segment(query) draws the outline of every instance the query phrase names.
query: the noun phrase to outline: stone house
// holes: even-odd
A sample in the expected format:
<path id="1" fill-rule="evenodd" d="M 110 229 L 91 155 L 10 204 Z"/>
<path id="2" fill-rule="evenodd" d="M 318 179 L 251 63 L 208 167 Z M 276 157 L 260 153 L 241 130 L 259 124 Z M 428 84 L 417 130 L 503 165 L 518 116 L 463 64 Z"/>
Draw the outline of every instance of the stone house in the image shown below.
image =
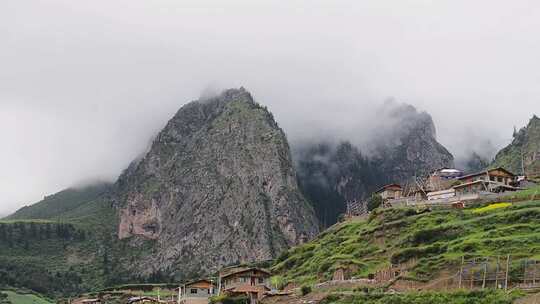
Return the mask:
<path id="1" fill-rule="evenodd" d="M 216 295 L 216 290 L 214 285 L 212 281 L 205 279 L 198 280 L 187 283 L 180 287 L 181 288 L 180 293 L 181 297 L 179 302 L 186 304 L 201 304 L 209 302 L 209 298 Z"/>

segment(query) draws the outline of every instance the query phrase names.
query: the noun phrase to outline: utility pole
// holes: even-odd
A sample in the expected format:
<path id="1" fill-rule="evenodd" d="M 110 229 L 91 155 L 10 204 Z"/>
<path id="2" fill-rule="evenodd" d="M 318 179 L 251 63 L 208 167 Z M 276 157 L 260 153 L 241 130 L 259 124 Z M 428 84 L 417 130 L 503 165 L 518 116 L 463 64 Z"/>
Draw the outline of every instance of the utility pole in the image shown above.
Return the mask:
<path id="1" fill-rule="evenodd" d="M 509 290 L 508 289 L 508 276 L 510 261 L 510 256 L 508 253 L 507 258 L 506 266 L 505 283 L 505 291 Z"/>
<path id="2" fill-rule="evenodd" d="M 221 273 L 218 273 L 218 288 L 217 295 L 219 296 L 221 293 L 222 286 Z"/>
<path id="3" fill-rule="evenodd" d="M 527 280 L 527 276 L 528 264 L 529 264 L 528 259 L 525 259 L 524 267 L 523 278 L 523 284 L 525 285 Z"/>
<path id="4" fill-rule="evenodd" d="M 462 282 L 463 268 L 464 260 L 464 256 L 462 256 L 462 258 L 459 274 L 459 288 L 460 290 L 462 286 Z"/>
<path id="5" fill-rule="evenodd" d="M 521 148 L 521 162 L 522 176 L 525 176 L 524 159 L 523 145 Z"/>
<path id="6" fill-rule="evenodd" d="M 497 256 L 496 275 L 495 273 L 495 288 L 497 289 L 499 288 L 498 284 L 498 280 L 500 268 L 500 256 Z"/>
<path id="7" fill-rule="evenodd" d="M 180 304 L 182 295 L 182 288 L 180 285 L 178 288 L 178 293 L 177 304 Z"/>

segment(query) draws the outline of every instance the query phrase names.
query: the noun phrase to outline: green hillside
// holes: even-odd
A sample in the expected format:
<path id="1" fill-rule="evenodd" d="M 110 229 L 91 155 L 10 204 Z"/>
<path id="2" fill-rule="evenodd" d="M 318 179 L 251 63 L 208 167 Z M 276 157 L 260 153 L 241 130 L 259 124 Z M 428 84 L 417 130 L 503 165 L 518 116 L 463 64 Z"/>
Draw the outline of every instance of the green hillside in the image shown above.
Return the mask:
<path id="1" fill-rule="evenodd" d="M 352 276 L 367 278 L 369 274 L 385 268 L 393 264 L 404 263 L 416 260 L 408 275 L 411 279 L 423 281 L 433 279 L 444 269 L 457 269 L 462 257 L 500 256 L 513 255 L 512 267 L 518 269 L 522 258 L 529 257 L 540 258 L 540 201 L 524 201 L 513 204 L 502 204 L 481 208 L 433 210 L 408 208 L 376 210 L 368 219 L 341 223 L 330 228 L 311 242 L 292 249 L 280 256 L 274 265 L 273 270 L 282 276 L 285 283 L 290 282 L 305 284 L 330 280 L 335 270 L 341 266 L 351 272 Z M 519 195 L 515 198 L 527 199 L 528 195 Z M 518 273 L 511 272 L 511 276 Z"/>
<path id="2" fill-rule="evenodd" d="M 4 291 L 0 290 L 0 303 L 11 304 L 52 304 L 52 302 L 44 298 L 33 293 L 28 293 L 11 290 L 6 290 Z M 2 302 L 2 298 L 4 298 L 4 302 Z"/>
<path id="3" fill-rule="evenodd" d="M 150 247 L 146 242 L 141 242 L 135 251 L 128 245 L 128 240 L 121 241 L 116 238 L 117 217 L 115 211 L 106 195 L 109 185 L 99 185 L 79 190 L 70 189 L 48 197 L 37 204 L 27 207 L 0 222 L 0 286 L 7 286 L 30 289 L 53 298 L 72 296 L 88 291 L 97 290 L 113 284 L 140 281 L 139 274 L 131 274 L 128 269 L 133 260 L 140 255 L 147 254 Z M 148 280 L 147 276 L 141 280 Z"/>
<path id="4" fill-rule="evenodd" d="M 6 218 L 10 220 L 27 219 L 47 219 L 73 217 L 79 215 L 83 215 L 86 210 L 76 211 L 80 208 L 95 200 L 106 193 L 111 187 L 111 185 L 106 183 L 101 183 L 82 188 L 70 188 L 49 196 L 47 196 L 41 201 L 29 206 L 25 206 Z"/>

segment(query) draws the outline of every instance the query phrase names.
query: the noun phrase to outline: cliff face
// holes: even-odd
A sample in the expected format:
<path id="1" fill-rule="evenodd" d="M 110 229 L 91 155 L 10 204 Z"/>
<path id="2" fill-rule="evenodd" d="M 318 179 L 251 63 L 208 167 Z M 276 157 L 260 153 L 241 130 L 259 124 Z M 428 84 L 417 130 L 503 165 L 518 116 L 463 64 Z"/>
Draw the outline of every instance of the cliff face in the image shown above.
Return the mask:
<path id="1" fill-rule="evenodd" d="M 436 140 L 436 128 L 431 116 L 425 112 L 418 112 L 413 106 L 405 104 L 386 104 L 381 113 L 382 119 L 390 121 L 390 125 L 387 129 L 382 131 L 378 138 L 383 138 L 375 146 L 373 155 L 373 159 L 385 177 L 390 182 L 406 183 L 413 176 L 424 177 L 436 169 L 443 167 L 454 167 L 454 159 L 451 153 L 442 145 Z"/>
<path id="2" fill-rule="evenodd" d="M 226 91 L 218 97 L 192 102 L 182 107 L 159 134 L 146 156 L 127 170 L 117 182 L 118 192 L 116 203 L 119 216 L 118 237 L 136 243 L 138 239 L 155 239 L 154 254 L 145 257 L 141 264 L 142 268 L 174 271 L 185 276 L 191 272 L 210 271 L 231 263 L 270 259 L 290 246 L 298 244 L 314 236 L 318 231 L 318 224 L 312 208 L 299 191 L 286 138 L 283 132 L 266 109 L 254 102 L 250 94 L 243 89 Z"/>
<path id="3" fill-rule="evenodd" d="M 452 154 L 436 140 L 435 126 L 430 115 L 424 112 L 418 112 L 413 106 L 391 102 L 387 102 L 379 109 L 374 129 L 370 131 L 370 140 L 364 149 L 365 153 L 361 152 L 360 148 L 348 141 L 344 141 L 338 144 L 333 144 L 322 142 L 305 145 L 296 149 L 295 160 L 297 164 L 299 173 L 299 182 L 304 193 L 312 202 L 319 218 L 325 225 L 331 225 L 337 220 L 337 216 L 345 211 L 346 207 L 345 202 L 350 200 L 367 198 L 373 191 L 387 183 L 406 183 L 414 176 L 422 177 L 441 167 L 452 167 L 454 163 Z"/>
<path id="4" fill-rule="evenodd" d="M 527 126 L 514 133 L 512 143 L 498 152 L 492 165 L 492 167 L 503 167 L 511 171 L 516 174 L 524 174 L 534 178 L 540 178 L 540 119 L 535 115 L 529 122 Z"/>

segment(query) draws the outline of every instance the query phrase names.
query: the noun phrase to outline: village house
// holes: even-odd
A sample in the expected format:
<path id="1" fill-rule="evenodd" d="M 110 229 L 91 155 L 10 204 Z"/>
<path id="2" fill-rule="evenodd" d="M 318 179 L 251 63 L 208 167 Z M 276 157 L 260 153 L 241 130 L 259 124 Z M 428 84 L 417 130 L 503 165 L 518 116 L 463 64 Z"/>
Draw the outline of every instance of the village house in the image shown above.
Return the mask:
<path id="1" fill-rule="evenodd" d="M 459 178 L 463 176 L 463 172 L 457 169 L 447 168 L 442 168 L 435 171 L 431 173 L 427 179 L 427 185 L 426 190 L 433 192 L 441 191 L 442 190 L 446 190 L 452 187 L 453 183 Z"/>
<path id="2" fill-rule="evenodd" d="M 209 298 L 216 295 L 215 287 L 212 281 L 205 279 L 202 279 L 194 281 L 185 284 L 180 287 L 179 296 L 180 301 L 177 302 L 187 304 L 205 304 L 209 302 Z"/>
<path id="3" fill-rule="evenodd" d="M 516 176 L 514 174 L 503 168 L 497 168 L 491 169 L 485 171 L 467 175 L 457 178 L 463 183 L 471 183 L 477 181 L 489 181 L 498 183 L 506 185 L 510 185 L 514 180 Z"/>
<path id="4" fill-rule="evenodd" d="M 401 186 L 397 184 L 390 184 L 384 186 L 375 192 L 377 194 L 381 196 L 381 197 L 384 201 L 389 200 L 398 199 L 402 197 L 403 190 Z"/>
<path id="5" fill-rule="evenodd" d="M 269 271 L 255 267 L 236 267 L 232 268 L 228 268 L 220 271 L 220 292 L 232 296 L 246 295 L 248 298 L 251 304 L 257 303 L 263 296 L 266 292 L 270 291 L 270 278 L 271 274 Z"/>
<path id="6" fill-rule="evenodd" d="M 488 192 L 501 192 L 518 190 L 519 188 L 513 186 L 515 179 L 515 175 L 504 168 L 496 168 L 464 176 L 459 178 L 461 184 L 453 187 L 456 191 L 456 195 L 465 195 L 473 193 Z"/>

